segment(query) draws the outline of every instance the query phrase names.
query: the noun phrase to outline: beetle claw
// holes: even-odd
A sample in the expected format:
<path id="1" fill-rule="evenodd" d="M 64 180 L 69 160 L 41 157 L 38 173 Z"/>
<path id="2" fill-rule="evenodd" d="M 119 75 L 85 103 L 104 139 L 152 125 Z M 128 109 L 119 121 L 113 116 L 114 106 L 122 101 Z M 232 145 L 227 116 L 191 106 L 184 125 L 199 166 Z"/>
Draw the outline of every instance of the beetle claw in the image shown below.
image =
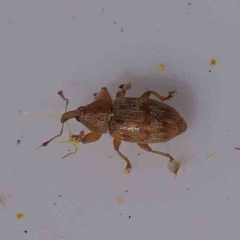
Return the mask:
<path id="1" fill-rule="evenodd" d="M 170 160 L 168 164 L 168 168 L 170 172 L 171 171 L 174 175 L 175 173 L 175 177 L 177 175 L 178 171 L 180 168 L 180 162 L 179 162 L 175 160 Z"/>
<path id="2" fill-rule="evenodd" d="M 171 91 L 169 91 L 168 95 L 165 99 L 165 100 L 169 100 L 173 98 L 175 96 L 173 95 L 177 93 L 177 91 L 175 90 Z"/>
<path id="3" fill-rule="evenodd" d="M 129 174 L 131 172 L 130 168 L 126 167 L 124 170 L 125 175 L 126 174 Z"/>

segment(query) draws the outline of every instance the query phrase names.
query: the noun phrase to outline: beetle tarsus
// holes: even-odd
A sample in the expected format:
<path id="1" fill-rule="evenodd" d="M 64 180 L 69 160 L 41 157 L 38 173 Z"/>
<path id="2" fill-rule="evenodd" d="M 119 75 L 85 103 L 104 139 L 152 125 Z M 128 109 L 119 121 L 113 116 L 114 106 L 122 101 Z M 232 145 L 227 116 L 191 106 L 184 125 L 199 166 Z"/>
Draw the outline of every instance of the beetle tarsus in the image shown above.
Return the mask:
<path id="1" fill-rule="evenodd" d="M 164 101 L 172 99 L 174 96 L 174 94 L 178 93 L 176 92 L 178 91 L 174 90 L 169 92 L 167 97 L 165 97 Z"/>
<path id="2" fill-rule="evenodd" d="M 116 97 L 117 98 L 126 96 L 125 95 L 127 90 L 130 90 L 132 87 L 131 83 L 127 83 L 129 84 L 121 84 L 119 87 L 121 90 L 117 92 Z"/>

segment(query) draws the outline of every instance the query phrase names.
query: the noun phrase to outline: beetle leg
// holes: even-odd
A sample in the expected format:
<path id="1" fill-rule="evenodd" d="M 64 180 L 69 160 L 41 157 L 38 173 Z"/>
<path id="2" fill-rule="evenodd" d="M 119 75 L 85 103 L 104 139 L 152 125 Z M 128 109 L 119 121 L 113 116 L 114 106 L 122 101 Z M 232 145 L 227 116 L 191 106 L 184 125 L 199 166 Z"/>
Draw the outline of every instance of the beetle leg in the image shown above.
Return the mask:
<path id="1" fill-rule="evenodd" d="M 138 146 L 146 151 L 154 153 L 159 155 L 164 156 L 168 158 L 169 158 L 170 161 L 173 161 L 174 159 L 169 153 L 159 152 L 161 151 L 152 150 L 152 148 L 147 144 L 142 144 L 138 143 Z"/>
<path id="2" fill-rule="evenodd" d="M 158 98 L 159 100 L 164 101 L 165 101 L 169 99 L 173 98 L 173 97 L 176 92 L 176 90 L 172 91 L 170 91 L 168 95 L 168 96 L 165 97 L 161 95 L 154 91 L 146 91 L 142 96 L 141 94 L 141 98 L 148 98 L 146 99 L 150 98 L 150 96 L 151 94 Z"/>
<path id="3" fill-rule="evenodd" d="M 121 90 L 117 92 L 116 97 L 117 98 L 126 96 L 125 95 L 127 90 L 130 90 L 132 86 L 131 83 L 127 83 L 129 84 L 123 84 L 118 87 L 121 89 Z"/>
<path id="4" fill-rule="evenodd" d="M 93 94 L 95 101 L 100 100 L 107 100 L 112 101 L 111 95 L 110 94 L 107 88 L 105 87 L 103 87 L 100 91 L 99 93 L 95 93 Z"/>
<path id="5" fill-rule="evenodd" d="M 114 139 L 113 142 L 114 148 L 122 159 L 125 161 L 126 161 L 126 166 L 124 172 L 126 173 L 130 173 L 130 171 L 132 167 L 130 162 L 128 158 L 123 154 L 119 151 L 119 148 L 121 144 L 121 141 L 117 139 Z"/>
<path id="6" fill-rule="evenodd" d="M 90 143 L 98 141 L 101 137 L 102 134 L 97 133 L 95 132 L 91 132 L 85 135 L 83 131 L 82 131 L 77 135 L 71 133 L 71 131 L 69 131 L 69 140 L 67 141 L 61 141 L 57 144 L 59 145 L 65 143 L 71 143 L 74 147 L 75 150 L 74 151 L 69 153 L 62 157 L 62 159 L 63 159 L 69 156 L 69 155 L 76 154 L 76 153 L 78 149 L 78 145 L 80 142 L 84 144 Z"/>
<path id="7" fill-rule="evenodd" d="M 81 141 L 83 144 L 86 144 L 98 141 L 101 137 L 102 135 L 102 134 L 95 132 L 91 132 L 87 134 L 86 134 Z"/>

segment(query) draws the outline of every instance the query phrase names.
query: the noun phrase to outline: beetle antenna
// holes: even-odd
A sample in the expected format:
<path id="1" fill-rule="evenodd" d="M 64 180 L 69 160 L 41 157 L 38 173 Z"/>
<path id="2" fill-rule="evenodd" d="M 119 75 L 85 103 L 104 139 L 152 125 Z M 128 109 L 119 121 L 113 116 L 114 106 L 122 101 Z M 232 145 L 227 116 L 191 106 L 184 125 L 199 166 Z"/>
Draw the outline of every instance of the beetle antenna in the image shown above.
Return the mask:
<path id="1" fill-rule="evenodd" d="M 63 132 L 64 123 L 63 121 L 61 128 L 61 129 L 58 135 L 57 135 L 53 137 L 49 140 L 42 143 L 37 149 L 41 148 L 42 147 L 46 147 L 50 142 L 56 138 L 60 137 L 61 136 Z M 65 97 L 62 90 L 58 92 L 58 94 L 66 103 L 65 109 L 65 113 L 66 113 L 69 101 L 66 97 L 65 99 Z"/>

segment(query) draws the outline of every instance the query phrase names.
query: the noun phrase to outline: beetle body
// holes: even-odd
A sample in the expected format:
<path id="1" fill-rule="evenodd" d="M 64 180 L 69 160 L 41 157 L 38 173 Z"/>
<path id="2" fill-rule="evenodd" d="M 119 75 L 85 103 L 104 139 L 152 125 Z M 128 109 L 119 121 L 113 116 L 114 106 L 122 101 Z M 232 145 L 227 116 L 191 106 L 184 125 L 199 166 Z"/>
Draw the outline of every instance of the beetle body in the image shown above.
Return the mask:
<path id="1" fill-rule="evenodd" d="M 185 132 L 187 128 L 187 123 L 179 113 L 175 109 L 164 103 L 168 99 L 172 98 L 174 92 L 169 92 L 168 96 L 164 97 L 153 91 L 148 91 L 138 98 L 134 97 L 125 97 L 126 91 L 130 89 L 131 85 L 120 85 L 121 90 L 117 93 L 115 101 L 113 101 L 107 89 L 108 88 L 102 88 L 99 94 L 95 94 L 95 101 L 85 106 L 80 107 L 76 110 L 65 112 L 60 119 L 63 124 L 70 119 L 74 118 L 88 128 L 91 132 L 85 135 L 83 132 L 80 133 L 81 137 L 77 138 L 75 137 L 79 135 L 74 135 L 75 139 L 84 144 L 94 142 L 100 139 L 101 135 L 109 133 L 109 134 L 114 140 L 113 142 L 114 148 L 118 153 L 127 163 L 126 170 L 130 171 L 131 165 L 127 157 L 119 151 L 119 147 L 122 141 L 136 143 L 145 150 L 151 152 L 167 157 L 172 161 L 174 160 L 170 154 L 157 151 L 151 149 L 148 144 L 153 143 L 157 143 L 169 141 L 175 137 Z M 158 98 L 160 101 L 149 98 L 151 94 Z M 46 146 L 55 137 L 44 143 L 43 146 Z"/>
<path id="2" fill-rule="evenodd" d="M 115 100 L 112 106 L 112 115 L 109 121 L 109 134 L 113 137 L 119 139 L 123 141 L 139 143 L 152 143 L 165 142 L 170 140 L 176 136 L 182 133 L 186 130 L 186 123 L 184 120 L 176 110 L 164 103 L 152 99 L 138 98 L 131 98 L 123 97 Z"/>

